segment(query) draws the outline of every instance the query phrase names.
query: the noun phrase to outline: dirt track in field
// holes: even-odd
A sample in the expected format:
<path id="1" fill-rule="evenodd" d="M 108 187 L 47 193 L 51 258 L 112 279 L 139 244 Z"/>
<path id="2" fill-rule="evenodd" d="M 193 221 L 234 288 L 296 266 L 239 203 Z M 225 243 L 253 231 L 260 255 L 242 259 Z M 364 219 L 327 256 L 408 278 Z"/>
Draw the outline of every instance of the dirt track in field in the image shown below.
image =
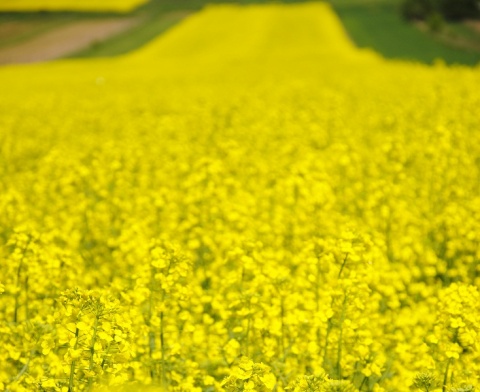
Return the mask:
<path id="1" fill-rule="evenodd" d="M 472 20 L 474 19 L 466 21 L 466 25 L 470 27 L 472 29 L 479 33 L 480 33 L 480 21 L 478 20 Z"/>
<path id="2" fill-rule="evenodd" d="M 8 21 L 0 24 L 0 45 L 4 46 L 6 44 L 13 38 L 22 37 L 20 36 L 34 32 L 45 23 L 39 21 Z"/>
<path id="3" fill-rule="evenodd" d="M 0 48 L 0 64 L 30 63 L 47 61 L 63 57 L 89 47 L 96 42 L 102 41 L 131 28 L 141 23 L 141 18 L 129 18 L 115 19 L 112 18 L 108 19 L 99 19 L 79 21 L 60 26 L 20 43 Z"/>

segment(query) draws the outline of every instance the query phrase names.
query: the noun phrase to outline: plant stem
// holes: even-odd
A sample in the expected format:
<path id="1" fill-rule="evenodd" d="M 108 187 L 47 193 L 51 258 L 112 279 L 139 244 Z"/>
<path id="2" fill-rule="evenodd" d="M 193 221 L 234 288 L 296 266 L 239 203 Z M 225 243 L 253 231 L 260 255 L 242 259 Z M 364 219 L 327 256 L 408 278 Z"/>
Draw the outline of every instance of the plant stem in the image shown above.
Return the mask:
<path id="1" fill-rule="evenodd" d="M 449 369 L 452 359 L 453 358 L 449 358 L 447 362 L 446 368 L 445 372 L 444 377 L 442 388 L 442 392 L 446 392 L 446 388 L 448 380 L 448 375 Z"/>
<path id="2" fill-rule="evenodd" d="M 367 378 L 365 375 L 358 389 L 360 391 L 361 391 L 363 386 L 365 383 L 367 379 Z"/>
<path id="3" fill-rule="evenodd" d="M 154 300 L 153 296 L 154 284 L 154 271 L 153 266 L 150 266 L 151 274 L 150 284 L 149 301 L 148 320 L 149 332 L 148 336 L 149 342 L 149 349 L 150 365 L 151 367 L 150 372 L 150 376 L 152 380 L 155 378 L 155 368 L 153 364 L 153 353 L 155 350 L 155 334 L 152 328 L 151 323 L 153 312 Z"/>
<path id="4" fill-rule="evenodd" d="M 165 359 L 166 355 L 165 354 L 164 330 L 164 313 L 162 310 L 160 313 L 160 340 L 161 348 L 162 368 L 162 373 L 161 378 L 162 376 L 161 384 L 164 390 L 166 390 L 166 378 Z"/>
<path id="5" fill-rule="evenodd" d="M 326 331 L 324 347 L 323 358 L 323 368 L 326 368 L 327 356 L 328 347 L 329 343 L 329 336 L 332 329 L 332 323 L 330 319 L 328 319 L 327 331 Z"/>
<path id="6" fill-rule="evenodd" d="M 249 338 L 251 326 L 251 312 L 250 314 L 251 308 L 251 299 L 249 299 L 248 305 L 249 312 L 247 322 L 247 327 L 245 343 L 245 351 L 247 358 L 249 355 Z"/>
<path id="7" fill-rule="evenodd" d="M 20 277 L 26 252 L 30 243 L 30 239 L 29 239 L 24 247 L 17 271 L 17 288 L 19 287 Z M 18 317 L 19 300 L 20 292 L 20 288 L 15 295 L 14 320 L 14 323 L 17 323 Z M 28 299 L 27 297 L 26 302 Z"/>
<path id="8" fill-rule="evenodd" d="M 71 364 L 70 370 L 69 383 L 68 392 L 73 392 L 74 390 L 73 388 L 74 380 L 75 366 L 76 362 L 74 359 Z M 76 328 L 75 337 L 76 339 L 74 347 L 74 350 L 76 350 L 78 345 L 79 330 L 80 329 Z"/>
<path id="9" fill-rule="evenodd" d="M 343 324 L 345 317 L 345 316 L 347 296 L 345 293 L 344 298 L 342 305 L 342 311 L 340 321 L 339 330 L 340 328 L 340 333 L 338 341 L 337 352 L 337 362 L 336 366 L 337 376 L 340 380 L 341 378 L 341 361 L 342 351 L 343 329 Z"/>
<path id="10" fill-rule="evenodd" d="M 281 298 L 281 345 L 283 361 L 284 363 L 286 358 L 285 343 L 285 320 L 284 322 L 285 315 L 284 302 L 284 298 L 282 295 Z"/>
<path id="11" fill-rule="evenodd" d="M 90 359 L 89 368 L 90 372 L 93 369 L 94 363 L 95 346 L 98 327 L 99 318 L 98 314 L 95 318 L 95 322 L 93 332 L 90 348 Z M 88 385 L 87 389 L 91 391 L 92 380 L 93 382 L 93 377 L 90 376 L 88 379 Z"/>
<path id="12" fill-rule="evenodd" d="M 342 264 L 337 278 L 340 279 L 341 276 L 345 266 L 348 259 L 349 253 L 346 253 L 345 257 Z"/>
<path id="13" fill-rule="evenodd" d="M 28 300 L 29 288 L 29 284 L 28 275 L 25 280 L 25 321 L 28 321 L 29 319 L 29 313 Z"/>

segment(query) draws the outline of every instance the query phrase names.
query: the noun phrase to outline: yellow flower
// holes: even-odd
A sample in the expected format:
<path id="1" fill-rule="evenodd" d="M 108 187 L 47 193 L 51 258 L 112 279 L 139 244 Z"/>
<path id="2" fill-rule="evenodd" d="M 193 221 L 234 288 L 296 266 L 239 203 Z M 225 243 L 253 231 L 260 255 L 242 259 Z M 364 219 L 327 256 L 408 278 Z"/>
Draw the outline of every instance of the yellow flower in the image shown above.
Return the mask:
<path id="1" fill-rule="evenodd" d="M 260 379 L 268 390 L 273 390 L 274 387 L 276 383 L 276 378 L 272 373 L 268 373 L 263 376 L 260 377 Z"/>
<path id="2" fill-rule="evenodd" d="M 246 381 L 244 382 L 244 386 L 243 386 L 245 391 L 254 391 L 255 386 L 254 382 L 250 380 L 251 381 Z"/>
<path id="3" fill-rule="evenodd" d="M 455 317 L 450 320 L 450 326 L 453 328 L 458 328 L 466 326 L 461 317 Z"/>
<path id="4" fill-rule="evenodd" d="M 0 381 L 11 392 L 108 390 L 141 389 L 143 385 L 179 392 L 224 391 L 332 392 L 381 391 L 411 392 L 412 383 L 433 392 L 433 380 L 447 380 L 444 390 L 471 392 L 480 373 L 480 265 L 479 128 L 480 74 L 477 68 L 392 61 L 353 45 L 328 2 L 288 4 L 207 6 L 146 47 L 124 56 L 93 60 L 68 60 L 37 65 L 0 67 L 0 292 L 0 336 Z M 0 9 L 8 4 L 72 8 L 73 0 L 0 0 Z M 75 1 L 94 10 L 116 1 L 115 11 L 143 0 Z"/>

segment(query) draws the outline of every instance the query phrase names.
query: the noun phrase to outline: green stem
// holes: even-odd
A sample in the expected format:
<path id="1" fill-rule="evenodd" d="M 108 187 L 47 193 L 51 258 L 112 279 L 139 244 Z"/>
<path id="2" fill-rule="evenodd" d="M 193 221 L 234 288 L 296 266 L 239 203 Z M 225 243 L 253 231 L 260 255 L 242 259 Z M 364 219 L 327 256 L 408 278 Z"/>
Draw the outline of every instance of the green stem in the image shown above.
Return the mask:
<path id="1" fill-rule="evenodd" d="M 320 280 L 320 267 L 319 265 L 320 259 L 317 255 L 316 274 L 316 281 L 315 292 L 316 310 L 317 318 L 320 311 L 320 298 L 319 294 Z M 316 329 L 316 335 L 317 343 L 319 347 L 319 355 L 321 351 L 320 344 L 320 340 L 321 334 L 320 329 L 320 325 L 318 325 Z"/>
<path id="2" fill-rule="evenodd" d="M 150 266 L 151 272 L 149 300 L 148 321 L 148 325 L 150 330 L 148 335 L 149 337 L 149 354 L 151 367 L 150 372 L 150 377 L 155 380 L 155 367 L 153 364 L 153 354 L 155 350 L 155 334 L 152 328 L 151 323 L 153 312 L 154 301 L 153 297 L 154 283 L 154 269 L 152 265 Z"/>
<path id="3" fill-rule="evenodd" d="M 29 319 L 29 313 L 28 300 L 29 288 L 29 284 L 28 275 L 25 280 L 25 320 L 28 321 Z"/>
<path id="4" fill-rule="evenodd" d="M 93 332 L 90 348 L 90 357 L 89 368 L 90 372 L 93 369 L 94 363 L 95 346 L 98 327 L 99 318 L 98 314 L 95 318 L 95 322 Z M 93 377 L 90 376 L 88 380 L 88 385 L 87 390 L 91 390 L 92 387 Z"/>
<path id="5" fill-rule="evenodd" d="M 446 390 L 448 379 L 448 375 L 449 369 L 452 359 L 453 358 L 449 358 L 447 362 L 446 370 L 445 371 L 443 383 L 442 388 L 442 392 L 446 392 Z"/>
<path id="6" fill-rule="evenodd" d="M 30 353 L 30 358 L 29 356 L 28 360 L 17 375 L 10 381 L 10 384 L 19 380 L 28 370 L 31 359 L 34 352 L 33 353 L 33 349 Z M 9 391 L 8 387 L 5 391 Z"/>
<path id="7" fill-rule="evenodd" d="M 70 369 L 69 383 L 68 392 L 72 392 L 74 391 L 73 387 L 74 381 L 74 377 L 76 361 L 74 359 L 71 364 Z M 74 350 L 76 350 L 78 345 L 79 330 L 80 329 L 76 328 L 75 337 L 76 339 L 74 347 Z"/>
<path id="8" fill-rule="evenodd" d="M 342 305 L 342 311 L 340 321 L 339 330 L 340 328 L 340 333 L 337 348 L 337 360 L 336 369 L 338 378 L 341 379 L 341 362 L 342 351 L 343 329 L 343 324 L 345 317 L 347 295 L 345 295 L 344 298 Z"/>
<path id="9" fill-rule="evenodd" d="M 105 351 L 101 365 L 101 368 L 104 369 L 106 364 L 107 364 L 107 360 L 108 356 L 110 353 L 111 343 L 109 342 Z"/>
<path id="10" fill-rule="evenodd" d="M 249 312 L 247 322 L 247 327 L 245 343 L 245 354 L 248 358 L 249 354 L 249 337 L 251 326 L 251 313 L 250 315 L 251 307 L 251 300 L 250 298 L 248 305 L 249 304 L 248 309 L 249 307 Z"/>
<path id="11" fill-rule="evenodd" d="M 161 348 L 162 368 L 162 377 L 161 384 L 164 390 L 166 390 L 166 376 L 165 359 L 166 355 L 165 351 L 164 330 L 164 311 L 160 312 L 160 338 Z"/>
<path id="12" fill-rule="evenodd" d="M 30 243 L 30 239 L 29 239 L 24 247 L 17 271 L 17 288 L 19 287 L 20 277 L 26 252 Z M 20 293 L 20 289 L 19 289 L 15 296 L 14 318 L 14 323 L 17 323 L 18 319 L 19 299 Z"/>
<path id="13" fill-rule="evenodd" d="M 365 383 L 367 379 L 367 378 L 365 375 L 358 389 L 360 391 L 361 391 L 363 386 Z"/>
<path id="14" fill-rule="evenodd" d="M 285 328 L 284 315 L 285 311 L 284 306 L 284 299 L 282 295 L 281 298 L 281 345 L 283 361 L 284 363 L 286 358 L 285 345 Z"/>
<path id="15" fill-rule="evenodd" d="M 341 276 L 345 266 L 348 259 L 349 253 L 346 253 L 345 257 L 342 264 L 337 278 L 340 279 Z"/>
<path id="16" fill-rule="evenodd" d="M 332 323 L 330 319 L 328 321 L 327 331 L 326 331 L 324 347 L 323 358 L 323 367 L 325 370 L 326 366 L 327 358 L 327 354 L 329 342 L 329 336 L 332 329 Z"/>

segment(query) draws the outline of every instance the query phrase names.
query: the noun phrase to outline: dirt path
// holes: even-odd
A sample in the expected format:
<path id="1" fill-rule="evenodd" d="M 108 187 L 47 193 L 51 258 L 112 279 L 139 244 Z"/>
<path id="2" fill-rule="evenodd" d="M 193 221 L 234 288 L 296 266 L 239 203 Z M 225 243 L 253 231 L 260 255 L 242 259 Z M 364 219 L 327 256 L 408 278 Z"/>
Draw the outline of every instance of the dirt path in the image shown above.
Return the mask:
<path id="1" fill-rule="evenodd" d="M 30 22 L 22 21 L 10 21 L 4 22 L 0 24 L 0 45 L 4 46 L 11 41 L 35 31 L 40 27 L 44 25 L 44 22 L 37 20 L 39 21 L 28 21 Z"/>
<path id="2" fill-rule="evenodd" d="M 465 50 L 472 52 L 480 52 L 480 42 L 476 40 L 464 35 L 460 35 L 454 32 L 453 33 L 447 29 L 444 29 L 438 32 L 432 32 L 425 22 L 415 22 L 414 24 L 418 29 L 427 34 L 431 35 L 440 42 L 448 46 L 452 47 L 456 49 Z M 478 29 L 479 25 L 474 22 L 476 21 L 470 21 L 464 22 L 466 26 L 472 29 Z"/>
<path id="3" fill-rule="evenodd" d="M 101 41 L 127 30 L 141 22 L 141 18 L 129 18 L 115 19 L 111 18 L 109 19 L 101 19 L 87 20 L 69 23 L 34 37 L 24 42 L 10 46 L 0 48 L 0 64 L 27 63 L 39 62 L 51 60 L 71 54 L 86 48 L 98 41 Z"/>
<path id="4" fill-rule="evenodd" d="M 467 20 L 465 23 L 465 24 L 478 33 L 480 33 L 480 20 L 475 20 L 471 19 L 473 20 Z"/>

